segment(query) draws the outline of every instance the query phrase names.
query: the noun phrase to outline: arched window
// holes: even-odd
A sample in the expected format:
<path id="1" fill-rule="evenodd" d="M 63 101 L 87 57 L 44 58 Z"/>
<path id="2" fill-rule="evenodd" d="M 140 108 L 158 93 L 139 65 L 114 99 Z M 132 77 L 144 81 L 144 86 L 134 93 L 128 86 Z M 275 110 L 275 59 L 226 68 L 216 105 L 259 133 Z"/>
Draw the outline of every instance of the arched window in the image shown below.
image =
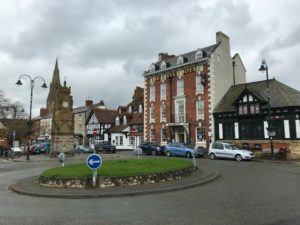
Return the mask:
<path id="1" fill-rule="evenodd" d="M 196 60 L 197 60 L 201 59 L 203 56 L 203 52 L 199 49 L 198 51 L 197 49 L 196 56 L 196 58 L 195 56 Z"/>
<path id="2" fill-rule="evenodd" d="M 160 68 L 163 69 L 165 69 L 167 65 L 165 61 L 162 61 L 161 64 Z"/>
<path id="3" fill-rule="evenodd" d="M 124 114 L 123 119 L 123 124 L 126 125 L 127 123 L 127 118 Z"/>
<path id="4" fill-rule="evenodd" d="M 150 72 L 155 72 L 155 64 L 153 62 L 150 66 Z"/>
<path id="5" fill-rule="evenodd" d="M 143 112 L 143 107 L 141 103 L 139 106 L 139 108 L 138 112 L 141 113 Z"/>
<path id="6" fill-rule="evenodd" d="M 119 117 L 116 117 L 115 120 L 115 125 L 120 125 L 120 121 Z"/>
<path id="7" fill-rule="evenodd" d="M 177 65 L 183 64 L 184 60 L 182 56 L 179 56 L 177 59 Z"/>

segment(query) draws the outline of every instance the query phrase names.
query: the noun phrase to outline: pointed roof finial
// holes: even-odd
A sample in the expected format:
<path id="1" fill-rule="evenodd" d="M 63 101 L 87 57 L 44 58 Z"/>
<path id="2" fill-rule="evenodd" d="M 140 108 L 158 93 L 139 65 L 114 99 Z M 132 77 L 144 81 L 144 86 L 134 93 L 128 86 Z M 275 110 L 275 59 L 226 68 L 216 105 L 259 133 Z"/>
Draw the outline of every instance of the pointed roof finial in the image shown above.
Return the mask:
<path id="1" fill-rule="evenodd" d="M 52 83 L 55 83 L 60 84 L 59 70 L 58 67 L 58 57 L 56 57 L 55 70 L 54 68 Z"/>

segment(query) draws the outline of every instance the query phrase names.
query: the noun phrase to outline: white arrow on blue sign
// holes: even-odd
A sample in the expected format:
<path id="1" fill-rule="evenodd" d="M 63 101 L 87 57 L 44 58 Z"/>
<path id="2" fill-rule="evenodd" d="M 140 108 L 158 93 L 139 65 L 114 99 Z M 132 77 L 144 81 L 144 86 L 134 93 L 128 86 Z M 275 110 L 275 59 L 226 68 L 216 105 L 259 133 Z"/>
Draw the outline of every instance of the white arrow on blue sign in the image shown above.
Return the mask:
<path id="1" fill-rule="evenodd" d="M 101 167 L 102 163 L 102 159 L 100 155 L 96 154 L 92 154 L 88 156 L 86 160 L 86 163 L 87 167 L 91 169 L 91 170 L 95 170 Z"/>

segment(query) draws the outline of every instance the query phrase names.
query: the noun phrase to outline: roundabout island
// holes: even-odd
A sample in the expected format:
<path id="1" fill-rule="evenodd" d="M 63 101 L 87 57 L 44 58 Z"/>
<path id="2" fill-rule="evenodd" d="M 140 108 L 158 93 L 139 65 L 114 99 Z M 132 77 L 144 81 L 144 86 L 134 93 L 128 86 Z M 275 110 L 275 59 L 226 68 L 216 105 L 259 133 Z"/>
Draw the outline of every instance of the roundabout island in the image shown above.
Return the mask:
<path id="1" fill-rule="evenodd" d="M 179 180 L 184 177 L 191 176 L 199 172 L 198 167 L 194 167 L 191 162 L 188 160 L 176 158 L 144 158 L 142 159 L 134 159 L 112 160 L 105 161 L 102 166 L 97 172 L 96 187 L 100 188 L 133 186 L 158 183 L 163 183 L 169 181 Z M 57 168 L 53 168 L 46 171 L 37 179 L 37 183 L 41 186 L 47 187 L 66 188 L 92 188 L 92 175 L 91 170 L 87 168 L 86 164 L 80 163 Z"/>
<path id="2" fill-rule="evenodd" d="M 103 162 L 102 166 L 97 172 L 96 185 L 93 185 L 92 171 L 87 167 L 85 163 L 72 164 L 62 167 L 51 168 L 43 172 L 40 176 L 28 178 L 15 184 L 10 187 L 11 190 L 18 193 L 33 196 L 59 198 L 93 198 L 116 197 L 141 195 L 176 191 L 194 187 L 210 182 L 218 178 L 220 173 L 216 172 L 209 172 L 201 170 L 193 165 L 191 160 L 179 158 L 151 157 L 152 158 L 131 159 L 109 160 Z"/>

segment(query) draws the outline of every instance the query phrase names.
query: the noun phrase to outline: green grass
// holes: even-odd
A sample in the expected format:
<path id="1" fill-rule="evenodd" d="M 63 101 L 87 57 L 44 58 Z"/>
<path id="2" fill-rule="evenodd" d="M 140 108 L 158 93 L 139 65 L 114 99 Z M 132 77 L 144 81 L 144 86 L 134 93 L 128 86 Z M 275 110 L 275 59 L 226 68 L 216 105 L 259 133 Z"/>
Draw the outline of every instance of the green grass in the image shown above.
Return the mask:
<path id="1" fill-rule="evenodd" d="M 114 176 L 129 176 L 145 174 L 150 174 L 170 171 L 182 169 L 191 166 L 192 164 L 191 162 L 185 159 L 173 158 L 151 158 L 147 159 L 132 159 L 116 160 L 112 160 L 104 161 L 100 169 L 98 169 L 98 175 L 105 177 Z M 68 165 L 63 167 L 59 167 L 50 169 L 44 171 L 42 175 L 48 177 L 71 177 L 78 178 L 87 177 L 92 175 L 92 171 L 87 167 L 85 163 Z"/>

